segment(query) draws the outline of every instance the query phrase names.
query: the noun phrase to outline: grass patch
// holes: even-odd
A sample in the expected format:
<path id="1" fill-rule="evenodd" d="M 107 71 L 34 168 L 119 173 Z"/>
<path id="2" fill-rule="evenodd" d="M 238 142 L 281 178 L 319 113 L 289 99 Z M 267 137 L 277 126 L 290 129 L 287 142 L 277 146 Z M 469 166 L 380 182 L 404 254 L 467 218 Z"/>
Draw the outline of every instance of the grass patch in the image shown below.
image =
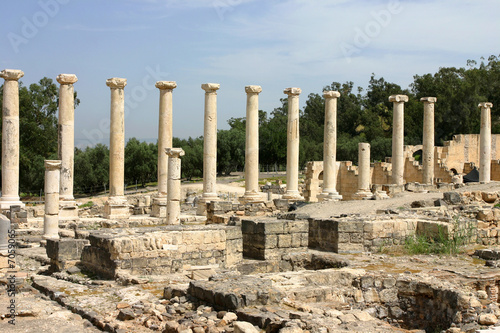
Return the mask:
<path id="1" fill-rule="evenodd" d="M 431 254 L 454 255 L 464 252 L 463 247 L 471 243 L 476 238 L 476 229 L 470 221 L 460 221 L 458 217 L 455 217 L 451 227 L 446 229 L 443 225 L 438 225 L 437 233 L 431 234 L 416 235 L 407 237 L 405 241 L 404 247 L 408 254 Z"/>
<path id="2" fill-rule="evenodd" d="M 91 201 L 88 201 L 88 202 L 78 206 L 80 208 L 92 207 L 95 204 Z"/>
<path id="3" fill-rule="evenodd" d="M 286 175 L 284 176 L 277 176 L 264 178 L 258 181 L 260 185 L 264 185 L 268 182 L 275 183 L 277 179 L 282 181 L 282 184 L 286 184 Z"/>

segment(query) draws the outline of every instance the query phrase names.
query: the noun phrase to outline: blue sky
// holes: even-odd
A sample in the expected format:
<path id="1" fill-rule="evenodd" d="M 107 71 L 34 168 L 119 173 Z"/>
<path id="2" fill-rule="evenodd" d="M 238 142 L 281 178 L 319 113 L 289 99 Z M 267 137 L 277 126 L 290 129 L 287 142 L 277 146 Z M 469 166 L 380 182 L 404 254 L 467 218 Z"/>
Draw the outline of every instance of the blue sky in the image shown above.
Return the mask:
<path id="1" fill-rule="evenodd" d="M 81 102 L 75 113 L 75 136 L 78 144 L 82 145 L 108 141 L 110 92 L 105 83 L 108 77 L 127 77 L 125 132 L 127 138 L 152 139 L 157 138 L 159 91 L 153 86 L 158 79 L 176 81 L 178 86 L 173 93 L 173 136 L 184 138 L 203 135 L 204 92 L 200 84 L 209 82 L 220 83 L 218 94 L 218 127 L 226 130 L 229 117 L 244 117 L 246 101 L 244 86 L 253 84 L 261 85 L 260 108 L 269 112 L 280 105 L 284 87 L 298 87 L 302 88 L 301 107 L 309 93 L 321 93 L 323 87 L 333 82 L 353 81 L 355 85 L 366 87 L 372 72 L 406 88 L 416 74 L 434 73 L 439 67 L 466 66 L 466 60 L 500 54 L 500 1 L 490 0 L 385 1 L 310 0 L 127 0 L 25 0 L 21 1 L 2 1 L 0 7 L 0 36 L 1 44 L 0 67 L 24 70 L 23 84 L 28 85 L 46 76 L 54 79 L 60 73 L 76 74 L 80 80 L 74 85 Z"/>

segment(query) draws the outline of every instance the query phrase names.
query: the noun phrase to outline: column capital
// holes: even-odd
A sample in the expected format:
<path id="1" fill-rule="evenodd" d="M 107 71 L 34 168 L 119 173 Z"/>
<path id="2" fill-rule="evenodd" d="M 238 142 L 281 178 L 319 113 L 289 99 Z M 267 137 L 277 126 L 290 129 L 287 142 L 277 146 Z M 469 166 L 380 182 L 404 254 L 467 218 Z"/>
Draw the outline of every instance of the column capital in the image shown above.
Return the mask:
<path id="1" fill-rule="evenodd" d="M 6 80 L 13 80 L 17 81 L 18 80 L 22 77 L 24 76 L 24 72 L 22 70 L 6 69 L 5 69 L 0 72 L 0 77 Z"/>
<path id="2" fill-rule="evenodd" d="M 437 98 L 435 97 L 423 97 L 419 100 L 422 102 L 432 103 L 436 103 L 437 102 Z"/>
<path id="3" fill-rule="evenodd" d="M 245 86 L 245 91 L 247 94 L 254 93 L 258 94 L 258 93 L 262 92 L 262 87 L 258 85 L 247 85 L 249 86 Z"/>
<path id="4" fill-rule="evenodd" d="M 45 169 L 50 171 L 55 170 L 61 169 L 62 161 L 60 160 L 45 160 L 44 163 Z"/>
<path id="5" fill-rule="evenodd" d="M 75 74 L 59 74 L 56 78 L 57 82 L 61 84 L 61 85 L 66 84 L 73 84 L 79 80 Z"/>
<path id="6" fill-rule="evenodd" d="M 492 106 L 494 105 L 490 102 L 481 102 L 483 103 L 479 103 L 478 106 L 478 107 L 482 108 L 486 108 L 486 109 L 494 107 Z"/>
<path id="7" fill-rule="evenodd" d="M 406 95 L 393 95 L 389 96 L 389 102 L 408 102 L 408 96 Z"/>
<path id="8" fill-rule="evenodd" d="M 334 98 L 338 98 L 342 95 L 337 91 L 323 91 L 323 96 L 325 99 Z"/>
<path id="9" fill-rule="evenodd" d="M 127 79 L 123 78 L 110 78 L 106 80 L 106 85 L 111 88 L 113 89 L 114 88 L 123 89 L 127 84 Z"/>
<path id="10" fill-rule="evenodd" d="M 177 87 L 177 85 L 175 81 L 157 81 L 155 85 L 155 87 L 161 90 L 172 90 Z"/>
<path id="11" fill-rule="evenodd" d="M 301 93 L 301 89 L 296 87 L 292 87 L 284 89 L 284 94 L 286 94 L 290 96 L 297 96 Z"/>
<path id="12" fill-rule="evenodd" d="M 176 158 L 180 158 L 180 157 L 185 155 L 185 151 L 181 148 L 165 148 L 165 153 L 170 157 Z"/>
<path id="13" fill-rule="evenodd" d="M 220 87 L 220 84 L 214 83 L 204 83 L 206 84 L 202 84 L 201 87 L 207 93 L 213 93 L 217 91 Z"/>

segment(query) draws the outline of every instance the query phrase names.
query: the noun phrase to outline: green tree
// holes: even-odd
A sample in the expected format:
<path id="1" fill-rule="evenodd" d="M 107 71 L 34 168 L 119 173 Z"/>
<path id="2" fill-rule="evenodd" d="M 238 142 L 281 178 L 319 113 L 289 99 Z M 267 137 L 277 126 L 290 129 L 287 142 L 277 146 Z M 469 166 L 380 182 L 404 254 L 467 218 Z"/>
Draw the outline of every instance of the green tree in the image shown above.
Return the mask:
<path id="1" fill-rule="evenodd" d="M 158 149 L 156 144 L 141 142 L 135 138 L 128 139 L 125 149 L 125 182 L 129 184 L 140 183 L 143 188 L 148 181 L 157 181 L 157 157 Z"/>
<path id="2" fill-rule="evenodd" d="M 75 193 L 85 193 L 89 194 L 102 191 L 105 187 L 109 189 L 109 150 L 107 146 L 102 144 L 98 144 L 94 147 L 87 147 L 83 150 L 77 148 L 75 149 L 74 172 L 74 187 Z"/>

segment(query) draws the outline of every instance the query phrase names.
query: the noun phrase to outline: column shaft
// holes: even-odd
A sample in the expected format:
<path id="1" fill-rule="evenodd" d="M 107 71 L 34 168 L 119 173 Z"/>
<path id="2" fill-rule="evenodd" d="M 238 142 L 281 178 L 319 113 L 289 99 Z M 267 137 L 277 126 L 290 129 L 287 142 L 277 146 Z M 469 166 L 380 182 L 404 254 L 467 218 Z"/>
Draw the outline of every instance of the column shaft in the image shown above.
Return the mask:
<path id="1" fill-rule="evenodd" d="M 110 120 L 110 167 L 109 171 L 110 189 L 110 197 L 119 197 L 124 196 L 124 151 L 125 145 L 124 122 L 124 87 L 126 84 L 126 79 L 125 81 L 110 81 L 111 95 L 111 102 L 110 109 L 111 113 Z M 116 83 L 124 83 L 123 87 L 122 87 Z M 125 79 L 117 79 L 121 80 Z"/>
<path id="2" fill-rule="evenodd" d="M 358 199 L 369 199 L 373 197 L 371 190 L 371 178 L 370 155 L 370 148 L 371 148 L 369 143 L 359 143 L 358 146 L 358 190 L 355 196 Z"/>
<path id="3" fill-rule="evenodd" d="M 172 99 L 172 90 L 177 86 L 175 81 L 158 81 L 155 86 L 160 90 L 159 113 L 158 149 L 158 196 L 163 198 L 167 193 L 168 171 L 168 157 L 165 153 L 165 148 L 172 148 L 172 120 L 173 116 Z"/>
<path id="4" fill-rule="evenodd" d="M 204 126 L 204 148 L 203 171 L 203 200 L 206 202 L 218 199 L 216 189 L 217 157 L 217 91 L 221 85 L 218 84 L 209 83 L 201 85 L 205 92 Z"/>
<path id="5" fill-rule="evenodd" d="M 301 197 L 298 188 L 299 155 L 299 95 L 301 92 L 301 88 L 287 88 L 283 92 L 288 95 L 288 114 L 287 137 L 287 179 L 286 192 L 283 196 L 284 199 L 299 200 Z"/>
<path id="6" fill-rule="evenodd" d="M 180 212 L 181 190 L 181 161 L 180 157 L 185 155 L 183 148 L 167 148 L 165 151 L 168 156 L 168 179 L 167 210 L 167 224 L 180 224 Z"/>
<path id="7" fill-rule="evenodd" d="M 120 78 L 111 78 L 106 81 L 107 86 L 110 87 L 111 92 L 110 119 L 110 154 L 109 158 L 110 162 L 109 177 L 110 184 L 109 189 L 109 198 L 105 205 L 105 209 L 104 216 L 109 219 L 118 218 L 128 218 L 129 214 L 129 208 L 127 204 L 127 200 L 124 194 L 124 159 L 125 145 L 124 122 L 124 88 L 127 84 L 126 79 Z"/>
<path id="8" fill-rule="evenodd" d="M 259 186 L 258 182 L 259 176 L 259 125 L 258 102 L 258 95 L 263 89 L 259 86 L 246 86 L 245 90 L 247 94 L 246 115 L 246 137 L 245 160 L 245 193 L 243 199 L 248 202 L 260 199 L 259 192 Z"/>
<path id="9" fill-rule="evenodd" d="M 18 205 L 25 206 L 20 202 L 19 191 L 19 87 L 18 80 L 25 75 L 22 71 L 6 69 L 0 72 L 0 77 L 5 79 L 3 90 L 2 123 L 2 159 L 1 163 L 2 169 L 2 195 L 0 203 L 0 209 L 9 209 L 11 205 Z"/>
<path id="10" fill-rule="evenodd" d="M 389 101 L 393 103 L 393 128 L 392 151 L 392 183 L 398 185 L 404 185 L 404 102 L 408 102 L 408 97 L 405 95 L 393 95 L 389 97 Z"/>
<path id="11" fill-rule="evenodd" d="M 424 102 L 423 137 L 422 161 L 423 167 L 423 177 L 422 184 L 433 184 L 434 172 L 434 104 L 438 100 L 434 97 L 425 97 L 420 100 Z"/>
<path id="12" fill-rule="evenodd" d="M 73 85 L 77 80 L 76 75 L 70 74 L 60 74 L 57 78 L 57 80 L 60 84 L 59 96 L 58 141 L 58 156 L 62 163 L 61 168 L 60 191 L 60 199 L 63 201 L 73 201 L 74 199 L 73 192 L 74 180 L 74 89 Z"/>
<path id="13" fill-rule="evenodd" d="M 324 134 L 323 174 L 323 191 L 318 197 L 319 201 L 328 200 L 339 200 L 343 197 L 336 191 L 337 175 L 336 155 L 337 139 L 337 98 L 340 97 L 340 93 L 336 91 L 324 91 L 323 96 L 325 99 L 325 111 Z"/>
<path id="14" fill-rule="evenodd" d="M 44 226 L 44 238 L 59 238 L 58 232 L 59 214 L 59 201 L 60 179 L 62 161 L 58 160 L 45 160 L 45 203 Z"/>
<path id="15" fill-rule="evenodd" d="M 479 178 L 480 182 L 485 183 L 490 182 L 491 176 L 491 111 L 492 103 L 485 102 L 478 105 L 481 109 L 480 141 L 480 155 Z"/>

